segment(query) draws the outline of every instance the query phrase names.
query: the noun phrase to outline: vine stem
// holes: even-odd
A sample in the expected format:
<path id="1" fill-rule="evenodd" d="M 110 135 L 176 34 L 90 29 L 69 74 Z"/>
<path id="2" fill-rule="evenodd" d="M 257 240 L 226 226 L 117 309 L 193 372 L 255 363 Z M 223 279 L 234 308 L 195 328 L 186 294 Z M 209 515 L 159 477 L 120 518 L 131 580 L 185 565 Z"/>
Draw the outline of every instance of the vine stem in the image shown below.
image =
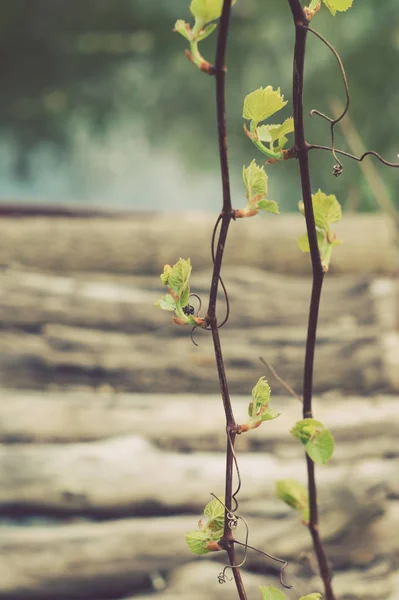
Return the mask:
<path id="1" fill-rule="evenodd" d="M 207 324 L 211 330 L 217 367 L 220 388 L 226 419 L 226 434 L 227 438 L 226 459 L 225 490 L 225 513 L 224 534 L 219 543 L 226 551 L 233 574 L 240 600 L 247 600 L 240 570 L 237 566 L 233 534 L 228 524 L 227 513 L 232 510 L 234 453 L 234 445 L 236 434 L 236 424 L 230 399 L 218 327 L 216 312 L 217 296 L 221 270 L 228 231 L 233 215 L 230 186 L 228 159 L 225 92 L 225 79 L 226 71 L 225 60 L 232 0 L 224 0 L 219 26 L 214 71 L 216 82 L 216 101 L 218 137 L 223 200 L 222 210 L 218 218 L 221 223 L 214 262 L 209 302 L 206 318 Z"/>
<path id="2" fill-rule="evenodd" d="M 324 278 L 324 272 L 319 251 L 313 210 L 308 156 L 309 148 L 305 138 L 303 107 L 304 71 L 308 22 L 300 0 L 288 0 L 294 21 L 296 34 L 294 54 L 293 75 L 293 103 L 294 111 L 295 143 L 299 165 L 307 231 L 309 242 L 313 275 L 306 344 L 303 389 L 303 418 L 309 418 L 313 417 L 312 408 L 313 374 L 317 326 L 322 287 Z M 321 577 L 324 585 L 326 600 L 336 600 L 331 583 L 331 575 L 325 551 L 319 533 L 317 494 L 317 489 L 315 475 L 315 466 L 312 460 L 306 455 L 309 501 L 309 521 L 308 526 L 312 539 Z"/>

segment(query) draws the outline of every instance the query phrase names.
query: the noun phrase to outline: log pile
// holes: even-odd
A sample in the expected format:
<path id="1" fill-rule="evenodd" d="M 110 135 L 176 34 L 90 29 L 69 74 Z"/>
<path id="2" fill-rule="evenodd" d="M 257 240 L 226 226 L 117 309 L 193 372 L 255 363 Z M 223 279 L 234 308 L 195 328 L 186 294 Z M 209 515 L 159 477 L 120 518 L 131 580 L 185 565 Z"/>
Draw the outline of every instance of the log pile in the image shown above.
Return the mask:
<path id="1" fill-rule="evenodd" d="M 150 215 L 124 219 L 100 215 L 86 219 L 25 218 L 0 220 L 0 519 L 0 600 L 221 600 L 236 597 L 233 584 L 219 585 L 216 581 L 225 557 L 217 555 L 196 559 L 185 546 L 184 533 L 194 529 L 211 492 L 222 494 L 224 478 L 224 420 L 210 338 L 205 331 L 196 331 L 197 348 L 190 343 L 189 330 L 173 326 L 169 316 L 152 305 L 163 292 L 157 276 L 164 262 L 191 255 L 194 263 L 193 290 L 206 300 L 210 280 L 209 237 L 211 217 L 187 215 L 183 226 L 173 219 Z M 320 488 L 321 530 L 334 571 L 334 584 L 339 600 L 399 600 L 399 550 L 398 409 L 399 371 L 397 258 L 392 227 L 383 217 L 356 217 L 356 229 L 347 220 L 339 234 L 347 243 L 337 250 L 331 275 L 326 280 L 321 312 L 315 378 L 315 414 L 331 428 L 337 443 L 332 462 L 316 470 Z M 258 359 L 263 355 L 300 394 L 310 285 L 307 257 L 298 252 L 294 241 L 303 231 L 303 218 L 287 216 L 275 221 L 266 238 L 262 220 L 251 222 L 250 228 L 234 224 L 224 274 L 232 308 L 231 318 L 221 334 L 237 420 L 244 418 L 253 385 L 265 373 L 273 388 L 272 405 L 282 416 L 236 441 L 243 484 L 239 512 L 249 523 L 251 544 L 290 561 L 285 577 L 295 590 L 286 593 L 289 600 L 321 589 L 309 536 L 296 514 L 274 497 L 275 480 L 292 476 L 305 483 L 303 452 L 288 431 L 301 414 L 298 401 L 289 397 L 264 369 Z M 259 598 L 258 584 L 278 584 L 278 566 L 252 551 L 243 569 L 250 600 Z M 223 298 L 218 305 L 223 317 Z"/>
<path id="2" fill-rule="evenodd" d="M 185 546 L 183 533 L 194 528 L 211 491 L 220 495 L 224 476 L 223 414 L 217 397 L 117 395 L 103 392 L 27 394 L 13 391 L 0 403 L 1 442 L 0 453 L 0 512 L 3 519 L 16 519 L 19 525 L 8 524 L 0 529 L 0 598 L 9 600 L 93 598 L 121 598 L 154 587 L 168 585 L 153 600 L 185 597 L 189 578 L 205 569 L 205 580 L 214 579 L 210 591 L 202 584 L 194 591 L 201 600 L 218 593 L 217 575 L 222 567 L 214 562 L 196 563 Z M 316 400 L 317 415 L 329 424 L 337 441 L 337 451 L 329 466 L 319 468 L 322 530 L 343 600 L 351 598 L 366 600 L 378 597 L 377 589 L 384 590 L 384 599 L 394 590 L 394 575 L 399 568 L 399 545 L 396 531 L 399 524 L 398 435 L 397 398 L 385 396 L 371 398 L 347 397 L 335 393 Z M 300 415 L 300 404 L 292 398 L 275 397 L 275 405 L 282 413 L 280 418 L 239 439 L 238 450 L 243 487 L 240 496 L 240 512 L 249 523 L 251 544 L 289 560 L 288 576 L 296 587 L 294 598 L 314 586 L 319 590 L 309 536 L 296 514 L 274 497 L 274 480 L 293 477 L 305 482 L 305 467 L 301 449 L 288 433 L 292 424 Z M 246 565 L 251 590 L 257 582 L 275 583 L 276 567 L 259 555 L 250 552 Z M 240 397 L 233 398 L 237 415 L 243 415 L 249 399 Z"/>

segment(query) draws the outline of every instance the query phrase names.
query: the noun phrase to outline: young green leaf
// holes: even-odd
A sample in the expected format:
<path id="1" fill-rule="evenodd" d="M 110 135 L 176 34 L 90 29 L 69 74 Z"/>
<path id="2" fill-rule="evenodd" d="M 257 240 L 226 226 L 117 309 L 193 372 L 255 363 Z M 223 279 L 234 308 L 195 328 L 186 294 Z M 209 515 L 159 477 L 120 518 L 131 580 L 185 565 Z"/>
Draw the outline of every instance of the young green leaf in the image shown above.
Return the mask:
<path id="1" fill-rule="evenodd" d="M 308 504 L 308 490 L 301 484 L 293 479 L 286 479 L 276 481 L 276 494 L 278 498 L 282 500 L 291 507 L 297 510 L 303 510 Z"/>
<path id="2" fill-rule="evenodd" d="M 168 286 L 176 295 L 180 299 L 180 303 L 183 307 L 188 303 L 189 287 L 189 277 L 190 277 L 192 268 L 190 259 L 185 260 L 180 258 L 178 262 L 171 268 L 168 274 Z"/>
<path id="3" fill-rule="evenodd" d="M 321 422 L 311 418 L 299 420 L 292 429 L 291 434 L 303 444 L 308 455 L 316 464 L 324 464 L 328 462 L 332 456 L 334 448 L 334 439 L 331 433 Z"/>
<path id="4" fill-rule="evenodd" d="M 207 23 L 214 20 L 218 19 L 221 15 L 222 10 L 223 6 L 223 0 L 192 0 L 190 7 L 190 10 L 196 19 L 203 21 L 203 23 Z M 234 5 L 237 0 L 233 0 L 232 5 Z"/>
<path id="5" fill-rule="evenodd" d="M 172 269 L 172 267 L 168 264 L 164 266 L 164 268 L 163 272 L 160 276 L 161 283 L 166 286 L 167 284 L 168 286 L 169 275 Z"/>
<path id="6" fill-rule="evenodd" d="M 284 121 L 281 125 L 270 124 L 263 125 L 257 128 L 257 133 L 260 141 L 271 142 L 273 143 L 278 140 L 282 138 L 286 135 L 294 131 L 294 121 L 292 116 Z"/>
<path id="7" fill-rule="evenodd" d="M 248 412 L 250 417 L 258 414 L 259 410 L 265 406 L 269 405 L 271 393 L 271 389 L 267 381 L 263 375 L 258 381 L 252 391 L 252 401 L 249 405 Z"/>
<path id="8" fill-rule="evenodd" d="M 155 305 L 160 308 L 164 310 L 170 311 L 174 311 L 176 310 L 176 306 L 177 304 L 175 299 L 169 294 L 167 294 L 159 299 L 156 303 Z"/>
<path id="9" fill-rule="evenodd" d="M 197 37 L 197 42 L 203 41 L 205 39 L 211 35 L 213 31 L 217 28 L 217 24 L 213 23 L 209 24 L 203 28 Z"/>
<path id="10" fill-rule="evenodd" d="M 208 521 L 205 527 L 215 533 L 220 533 L 220 538 L 223 534 L 225 510 L 223 503 L 224 499 L 219 497 L 219 499 L 215 498 L 207 504 L 204 510 L 204 515 L 208 517 Z"/>
<path id="11" fill-rule="evenodd" d="M 245 119 L 253 121 L 256 125 L 260 122 L 268 118 L 283 108 L 287 104 L 280 92 L 280 88 L 273 90 L 272 86 L 268 86 L 265 88 L 262 87 L 246 96 L 244 101 L 243 116 Z"/>
<path id="12" fill-rule="evenodd" d="M 258 166 L 254 159 L 247 168 L 244 165 L 242 174 L 244 184 L 246 188 L 247 205 L 244 209 L 236 210 L 235 213 L 235 218 L 240 218 L 252 216 L 257 214 L 259 210 L 263 210 L 277 214 L 279 214 L 277 202 L 264 198 L 267 194 L 268 184 L 268 178 L 263 166 Z"/>
<path id="13" fill-rule="evenodd" d="M 305 233 L 297 240 L 299 248 L 304 252 L 310 252 L 310 249 L 308 235 L 309 234 Z M 325 235 L 323 232 L 317 231 L 317 236 L 319 247 L 319 251 L 321 252 L 322 245 L 324 244 L 325 239 Z"/>
<path id="14" fill-rule="evenodd" d="M 186 541 L 191 551 L 195 554 L 201 555 L 221 549 L 216 542 L 223 536 L 224 522 L 224 498 L 217 499 L 215 498 L 207 504 L 204 510 L 204 514 L 207 518 L 207 521 L 204 525 L 202 521 L 199 522 L 199 530 L 185 534 Z"/>
<path id="15" fill-rule="evenodd" d="M 263 166 L 259 167 L 254 159 L 248 167 L 243 166 L 243 172 L 242 174 L 245 187 L 246 187 L 247 193 L 246 195 L 249 202 L 255 197 L 259 195 L 264 196 L 267 194 L 268 184 L 267 186 L 268 179 L 267 175 Z"/>
<path id="16" fill-rule="evenodd" d="M 218 549 L 211 543 L 216 541 L 221 538 L 216 538 L 207 531 L 193 531 L 185 534 L 186 542 L 190 549 L 192 553 L 199 555 L 203 555 L 207 554 L 212 551 Z"/>
<path id="17" fill-rule="evenodd" d="M 330 225 L 337 222 L 341 219 L 342 215 L 341 207 L 335 195 L 327 195 L 319 189 L 317 193 L 312 195 L 312 202 L 318 241 L 319 251 L 324 271 L 328 271 L 333 246 L 341 243 L 338 239 L 337 241 L 335 232 L 331 233 Z M 309 252 L 310 250 L 307 233 L 298 239 L 298 245 L 303 252 Z M 304 204 L 301 200 L 298 205 L 300 212 L 305 215 Z"/>
<path id="18" fill-rule="evenodd" d="M 302 517 L 304 521 L 308 521 L 309 517 L 308 496 L 308 492 L 306 488 L 294 479 L 287 479 L 283 480 L 276 481 L 276 493 L 277 497 L 286 503 L 290 507 L 302 512 Z"/>
<path id="19" fill-rule="evenodd" d="M 262 600 L 285 600 L 285 595 L 279 590 L 273 586 L 269 585 L 271 586 L 259 586 L 260 592 L 261 590 Z"/>
<path id="20" fill-rule="evenodd" d="M 330 11 L 333 16 L 335 16 L 338 11 L 342 12 L 347 10 L 352 7 L 353 3 L 353 0 L 323 0 L 324 3 Z"/>
<path id="21" fill-rule="evenodd" d="M 180 19 L 176 21 L 173 31 L 178 33 L 183 36 L 183 37 L 189 41 L 191 41 L 192 37 L 192 33 L 189 24 L 185 22 L 186 21 Z"/>
<path id="22" fill-rule="evenodd" d="M 179 325 L 184 325 L 188 324 L 194 326 L 196 325 L 203 326 L 205 322 L 204 318 L 193 315 L 194 310 L 187 310 L 190 294 L 190 284 L 189 280 L 192 268 L 190 259 L 185 260 L 181 258 L 172 268 L 170 265 L 165 265 L 163 272 L 160 277 L 162 284 L 168 287 L 168 294 L 160 298 L 154 305 L 164 310 L 175 312 L 174 322 Z"/>
<path id="23" fill-rule="evenodd" d="M 303 596 L 298 600 L 319 600 L 322 598 L 322 594 L 318 593 L 312 593 L 305 596 Z"/>
<path id="24" fill-rule="evenodd" d="M 262 210 L 276 214 L 279 214 L 279 211 L 277 202 L 273 200 L 259 200 L 257 204 L 257 209 Z"/>
<path id="25" fill-rule="evenodd" d="M 340 221 L 342 217 L 342 212 L 340 204 L 335 195 L 328 195 L 328 196 L 319 189 L 317 193 L 312 195 L 312 200 L 314 215 L 316 226 L 318 228 L 325 231 L 329 231 L 330 224 Z M 303 215 L 305 214 L 303 200 L 298 205 L 300 211 Z"/>
<path id="26" fill-rule="evenodd" d="M 259 427 L 262 422 L 277 418 L 280 414 L 270 407 L 269 406 L 271 390 L 265 377 L 261 377 L 255 386 L 252 391 L 252 400 L 248 407 L 248 413 L 250 418 L 249 422 L 240 426 L 240 432 L 242 433 L 255 428 Z"/>

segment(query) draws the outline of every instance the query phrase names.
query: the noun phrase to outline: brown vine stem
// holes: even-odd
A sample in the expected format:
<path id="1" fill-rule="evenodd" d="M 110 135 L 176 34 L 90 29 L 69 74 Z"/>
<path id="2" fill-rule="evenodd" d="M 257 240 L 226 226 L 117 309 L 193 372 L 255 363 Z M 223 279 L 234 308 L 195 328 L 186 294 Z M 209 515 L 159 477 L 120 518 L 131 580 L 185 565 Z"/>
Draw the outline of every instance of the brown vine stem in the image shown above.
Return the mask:
<path id="1" fill-rule="evenodd" d="M 232 510 L 234 456 L 234 445 L 236 433 L 236 426 L 229 393 L 220 340 L 216 312 L 217 295 L 224 252 L 229 227 L 233 214 L 231 198 L 228 161 L 225 98 L 225 77 L 226 71 L 225 60 L 232 0 L 224 0 L 219 26 L 214 71 L 216 82 L 216 100 L 218 137 L 223 197 L 223 203 L 222 210 L 218 218 L 222 220 L 215 254 L 208 310 L 206 317 L 207 326 L 211 329 L 217 366 L 220 387 L 226 419 L 227 446 L 226 451 L 225 506 L 225 517 L 224 534 L 219 544 L 226 550 L 232 570 L 240 600 L 248 600 L 244 587 L 240 571 L 237 565 L 233 535 L 228 523 L 227 513 Z"/>
<path id="2" fill-rule="evenodd" d="M 313 277 L 309 314 L 305 357 L 303 391 L 303 418 L 312 418 L 312 408 L 313 370 L 319 308 L 324 274 L 319 251 L 313 210 L 308 155 L 309 148 L 305 138 L 303 111 L 303 100 L 304 70 L 308 22 L 300 0 L 288 0 L 294 21 L 296 34 L 294 54 L 293 77 L 293 104 L 294 110 L 295 144 L 299 164 L 306 223 L 310 249 Z M 331 575 L 325 551 L 319 534 L 317 494 L 315 475 L 315 469 L 313 461 L 306 455 L 308 479 L 309 507 L 309 522 L 308 527 L 311 534 L 321 576 L 325 590 L 325 596 L 327 600 L 335 600 L 331 582 Z"/>

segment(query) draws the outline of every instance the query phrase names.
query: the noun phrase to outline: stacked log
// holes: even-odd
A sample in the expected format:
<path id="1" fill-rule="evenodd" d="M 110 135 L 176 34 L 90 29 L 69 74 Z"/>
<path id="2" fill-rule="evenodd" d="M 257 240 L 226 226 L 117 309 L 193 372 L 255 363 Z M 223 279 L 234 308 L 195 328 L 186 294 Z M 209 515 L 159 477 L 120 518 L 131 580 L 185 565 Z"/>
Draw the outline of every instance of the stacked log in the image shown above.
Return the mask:
<path id="1" fill-rule="evenodd" d="M 211 493 L 223 494 L 225 433 L 211 341 L 206 331 L 195 331 L 196 348 L 190 341 L 190 330 L 173 326 L 168 315 L 152 306 L 163 291 L 157 277 L 164 263 L 189 255 L 194 263 L 193 289 L 206 303 L 211 273 L 209 242 L 212 217 L 191 214 L 177 220 L 163 215 L 122 216 L 100 214 L 78 218 L 13 218 L 0 221 L 0 379 L 2 386 L 0 404 L 0 600 L 145 600 L 221 600 L 236 596 L 233 584 L 218 585 L 218 574 L 226 564 L 222 553 L 196 560 L 184 543 L 184 533 L 194 529 Z M 346 245 L 337 249 L 330 275 L 326 279 L 321 311 L 315 374 L 315 414 L 332 429 L 337 445 L 330 465 L 316 469 L 320 492 L 321 529 L 334 574 L 334 587 L 340 600 L 399 600 L 398 397 L 391 394 L 399 389 L 397 254 L 393 227 L 384 217 L 356 217 L 356 227 L 348 219 L 339 232 Z M 250 544 L 289 561 L 285 579 L 295 587 L 286 593 L 289 600 L 321 588 L 309 535 L 297 515 L 275 498 L 275 479 L 294 477 L 305 484 L 306 478 L 303 450 L 288 432 L 301 413 L 300 404 L 283 390 L 260 363 L 259 356 L 264 356 L 300 394 L 310 288 L 309 258 L 297 251 L 295 239 L 305 230 L 302 217 L 285 216 L 266 229 L 263 220 L 234 224 L 226 255 L 224 275 L 232 309 L 230 320 L 221 331 L 227 371 L 237 420 L 245 418 L 252 388 L 262 374 L 272 383 L 272 406 L 283 415 L 236 441 L 242 482 L 239 512 L 249 523 Z M 250 598 L 259 598 L 258 584 L 278 584 L 278 565 L 251 551 L 243 569 Z M 236 537 L 246 538 L 242 525 Z M 217 309 L 224 315 L 222 296 Z"/>

